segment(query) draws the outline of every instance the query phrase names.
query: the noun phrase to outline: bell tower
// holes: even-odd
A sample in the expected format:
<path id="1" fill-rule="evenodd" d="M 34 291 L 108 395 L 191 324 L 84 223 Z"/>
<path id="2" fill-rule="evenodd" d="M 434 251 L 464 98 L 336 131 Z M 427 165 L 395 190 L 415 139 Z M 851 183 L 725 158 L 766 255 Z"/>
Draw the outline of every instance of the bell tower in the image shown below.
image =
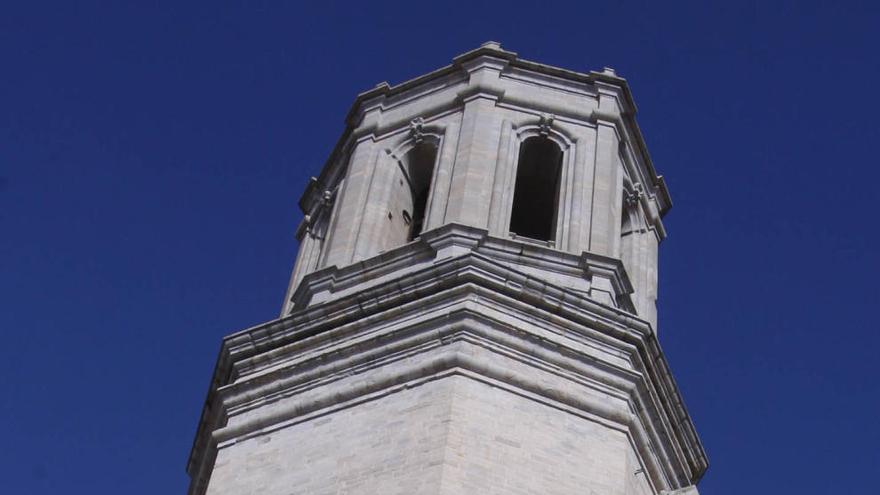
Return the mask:
<path id="1" fill-rule="evenodd" d="M 666 235 L 661 219 L 671 205 L 665 182 L 655 171 L 635 119 L 635 106 L 627 83 L 612 70 L 581 73 L 527 61 L 491 42 L 453 59 L 451 65 L 395 86 L 383 83 L 357 97 L 346 119 L 346 128 L 318 177 L 310 182 L 299 203 L 305 217 L 298 228 L 299 250 L 279 319 L 225 337 L 189 461 L 190 495 L 275 494 L 555 494 L 640 495 L 694 493 L 708 461 L 657 340 L 657 247 Z"/>

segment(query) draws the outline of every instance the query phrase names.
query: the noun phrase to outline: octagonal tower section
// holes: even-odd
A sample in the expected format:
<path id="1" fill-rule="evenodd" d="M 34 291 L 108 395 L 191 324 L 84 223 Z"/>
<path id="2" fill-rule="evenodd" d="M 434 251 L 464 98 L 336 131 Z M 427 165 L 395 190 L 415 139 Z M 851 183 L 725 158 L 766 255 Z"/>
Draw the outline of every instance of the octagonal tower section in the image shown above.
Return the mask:
<path id="1" fill-rule="evenodd" d="M 421 234 L 452 223 L 486 230 L 492 237 L 572 255 L 621 260 L 623 268 L 615 279 L 594 275 L 568 284 L 604 302 L 632 312 L 656 326 L 657 270 L 658 245 L 666 235 L 661 218 L 671 205 L 666 185 L 656 173 L 634 117 L 636 109 L 626 81 L 607 68 L 601 72 L 579 73 L 519 59 L 515 53 L 501 49 L 497 43 L 490 43 L 455 58 L 452 65 L 390 88 L 385 82 L 358 96 L 347 118 L 348 125 L 319 177 L 312 180 L 300 202 L 305 217 L 297 232 L 301 246 L 281 315 L 287 315 L 296 307 L 296 291 L 305 275 L 331 266 L 342 267 L 368 259 L 415 241 Z"/>

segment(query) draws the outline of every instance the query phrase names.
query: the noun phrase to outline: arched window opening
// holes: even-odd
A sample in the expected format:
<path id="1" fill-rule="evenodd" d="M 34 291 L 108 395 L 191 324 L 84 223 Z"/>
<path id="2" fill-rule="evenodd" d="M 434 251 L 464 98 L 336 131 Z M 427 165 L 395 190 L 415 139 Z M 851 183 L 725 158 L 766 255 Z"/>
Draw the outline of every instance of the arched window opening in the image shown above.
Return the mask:
<path id="1" fill-rule="evenodd" d="M 410 150 L 406 156 L 406 173 L 412 200 L 412 212 L 403 211 L 404 217 L 409 217 L 409 232 L 406 241 L 411 241 L 419 236 L 423 230 L 429 194 L 437 153 L 437 149 L 435 145 L 423 142 Z"/>
<path id="2" fill-rule="evenodd" d="M 562 151 L 559 146 L 546 137 L 530 137 L 521 144 L 518 161 L 510 226 L 510 231 L 516 235 L 543 241 L 553 241 L 555 236 L 559 184 L 562 161 Z"/>

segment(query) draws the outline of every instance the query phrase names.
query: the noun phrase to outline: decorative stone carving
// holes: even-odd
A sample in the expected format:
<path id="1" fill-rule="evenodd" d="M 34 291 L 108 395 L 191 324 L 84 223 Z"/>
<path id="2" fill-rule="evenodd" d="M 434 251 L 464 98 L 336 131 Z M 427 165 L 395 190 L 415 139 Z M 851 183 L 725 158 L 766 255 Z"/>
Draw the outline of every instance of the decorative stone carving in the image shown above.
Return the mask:
<path id="1" fill-rule="evenodd" d="M 636 206 L 643 196 L 644 194 L 643 187 L 641 183 L 634 183 L 631 191 L 625 191 L 625 202 L 627 206 L 631 208 Z"/>
<path id="2" fill-rule="evenodd" d="M 552 114 L 542 114 L 540 118 L 539 129 L 539 135 L 546 137 L 549 135 L 555 116 Z"/>
<path id="3" fill-rule="evenodd" d="M 410 122 L 410 135 L 413 140 L 416 144 L 420 144 L 424 139 L 424 121 L 420 116 Z"/>
<path id="4" fill-rule="evenodd" d="M 323 207 L 327 207 L 332 206 L 334 200 L 335 194 L 335 189 L 333 190 L 325 190 L 322 195 L 321 199 L 321 203 Z"/>

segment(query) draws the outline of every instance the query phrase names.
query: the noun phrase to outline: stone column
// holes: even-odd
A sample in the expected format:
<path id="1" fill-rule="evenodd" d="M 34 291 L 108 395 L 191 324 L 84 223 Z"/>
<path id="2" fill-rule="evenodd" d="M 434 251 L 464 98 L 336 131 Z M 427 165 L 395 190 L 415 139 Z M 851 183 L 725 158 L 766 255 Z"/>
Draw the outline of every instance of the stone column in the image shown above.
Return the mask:
<path id="1" fill-rule="evenodd" d="M 502 123 L 499 139 L 497 160 L 493 181 L 492 196 L 490 200 L 489 217 L 489 233 L 495 237 L 507 238 L 509 231 L 509 211 L 512 200 L 514 183 L 509 178 L 515 174 L 511 169 L 515 168 L 516 155 L 516 141 L 511 121 L 505 119 Z"/>
<path id="2" fill-rule="evenodd" d="M 456 121 L 448 124 L 445 129 L 432 181 L 432 191 L 426 224 L 422 231 L 427 231 L 439 227 L 444 224 L 448 206 L 453 169 L 456 158 L 456 151 L 460 135 L 460 122 Z"/>
<path id="3" fill-rule="evenodd" d="M 478 93 L 465 102 L 458 149 L 455 160 L 446 214 L 445 223 L 459 223 L 480 228 L 488 228 L 488 222 L 494 173 L 497 161 L 498 143 L 500 135 L 500 123 L 495 108 L 496 98 Z"/>
<path id="4" fill-rule="evenodd" d="M 571 190 L 571 205 L 567 228 L 567 243 L 558 247 L 572 253 L 577 254 L 587 249 L 590 224 L 590 200 L 592 196 L 592 190 L 593 160 L 595 139 L 589 132 L 581 132 L 576 138 L 570 152 L 574 154 L 572 162 L 573 182 Z"/>
<path id="5" fill-rule="evenodd" d="M 619 240 L 614 237 L 619 237 L 619 204 L 620 172 L 617 158 L 619 141 L 614 124 L 600 119 L 597 123 L 597 133 L 595 145 L 595 155 L 594 174 L 589 247 L 590 252 L 607 256 L 616 257 Z"/>
<path id="6" fill-rule="evenodd" d="M 343 189 L 338 200 L 340 204 L 328 234 L 323 266 L 346 266 L 354 259 L 356 245 L 362 222 L 365 214 L 370 184 L 373 176 L 378 150 L 370 135 L 359 141 L 352 151 Z"/>

